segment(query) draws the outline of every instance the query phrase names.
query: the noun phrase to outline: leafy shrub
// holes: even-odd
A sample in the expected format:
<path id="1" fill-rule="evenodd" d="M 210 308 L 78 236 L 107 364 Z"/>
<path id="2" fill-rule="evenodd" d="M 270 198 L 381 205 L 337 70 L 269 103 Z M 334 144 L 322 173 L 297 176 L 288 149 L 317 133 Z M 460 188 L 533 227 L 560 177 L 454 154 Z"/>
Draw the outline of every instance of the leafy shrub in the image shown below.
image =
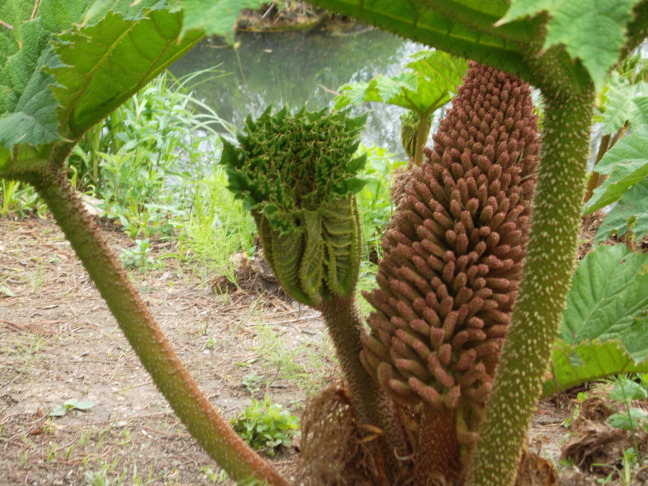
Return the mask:
<path id="1" fill-rule="evenodd" d="M 181 220 L 186 220 L 195 201 L 200 181 L 208 176 L 214 152 L 218 152 L 221 146 L 217 130 L 228 132 L 232 129 L 213 111 L 192 95 L 192 79 L 206 72 L 215 75 L 219 73 L 215 68 L 177 79 L 167 72 L 158 77 L 127 102 L 109 115 L 102 123 L 89 130 L 72 152 L 69 162 L 70 171 L 74 174 L 77 188 L 89 192 L 103 202 L 99 205 L 107 217 L 118 220 L 125 232 L 132 238 L 157 236 L 163 238 L 176 234 Z"/>
<path id="2" fill-rule="evenodd" d="M 362 260 L 376 262 L 382 256 L 381 243 L 384 230 L 394 210 L 394 204 L 390 195 L 391 177 L 395 170 L 406 165 L 406 161 L 400 160 L 386 149 L 378 147 L 369 147 L 361 146 L 358 151 L 362 155 L 366 155 L 367 162 L 360 176 L 367 183 L 357 195 L 358 204 L 362 221 L 362 231 L 363 247 Z"/>
<path id="3" fill-rule="evenodd" d="M 252 399 L 252 405 L 248 407 L 238 416 L 231 421 L 234 429 L 250 446 L 259 451 L 263 451 L 272 456 L 282 447 L 288 447 L 299 426 L 299 419 L 288 411 L 283 409 L 281 405 L 272 403 L 268 396 L 262 402 Z"/>
<path id="4" fill-rule="evenodd" d="M 610 399 L 623 407 L 623 412 L 615 413 L 608 417 L 607 421 L 608 425 L 635 433 L 641 427 L 648 431 L 648 415 L 643 409 L 631 406 L 633 401 L 644 400 L 648 397 L 648 391 L 644 384 L 637 383 L 630 378 L 625 376 L 619 378 L 617 383 L 610 393 Z M 635 435 L 635 450 L 639 450 L 637 445 Z"/>

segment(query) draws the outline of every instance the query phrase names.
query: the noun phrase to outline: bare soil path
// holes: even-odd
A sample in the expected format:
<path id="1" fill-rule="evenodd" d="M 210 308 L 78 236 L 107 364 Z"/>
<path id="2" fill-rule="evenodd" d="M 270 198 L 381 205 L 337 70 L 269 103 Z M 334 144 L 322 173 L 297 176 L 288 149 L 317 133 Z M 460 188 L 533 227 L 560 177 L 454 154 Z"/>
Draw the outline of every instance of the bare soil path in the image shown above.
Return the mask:
<path id="1" fill-rule="evenodd" d="M 31 220 L 16 222 L 0 219 L 0 472 L 0 485 L 37 484 L 92 484 L 91 478 L 114 480 L 109 484 L 156 484 L 215 484 L 219 470 L 194 442 L 152 384 L 63 235 L 51 221 Z M 227 295 L 216 295 L 195 273 L 183 268 L 173 259 L 167 259 L 163 268 L 143 273 L 132 271 L 131 276 L 165 332 L 211 402 L 229 419 L 251 403 L 251 392 L 241 385 L 244 378 L 258 386 L 257 399 L 266 393 L 297 415 L 307 392 L 320 386 L 335 369 L 319 317 L 310 309 L 298 308 L 276 297 L 237 291 Z M 97 403 L 86 412 L 71 411 L 61 418 L 48 417 L 49 410 L 71 398 Z M 116 253 L 133 243 L 121 233 L 106 233 Z M 276 461 L 279 467 L 292 465 L 294 450 Z M 163 243 L 153 250 L 158 255 L 170 252 Z"/>

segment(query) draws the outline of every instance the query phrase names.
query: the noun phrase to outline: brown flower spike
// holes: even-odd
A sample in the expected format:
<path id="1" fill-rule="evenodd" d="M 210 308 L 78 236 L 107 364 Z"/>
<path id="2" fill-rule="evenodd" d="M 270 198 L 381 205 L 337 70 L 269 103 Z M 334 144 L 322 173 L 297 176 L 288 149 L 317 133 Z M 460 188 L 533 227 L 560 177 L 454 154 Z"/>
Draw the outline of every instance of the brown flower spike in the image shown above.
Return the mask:
<path id="1" fill-rule="evenodd" d="M 423 403 L 427 416 L 450 417 L 437 430 L 456 427 L 456 441 L 461 444 L 474 444 L 484 407 L 487 400 L 515 298 L 526 245 L 539 144 L 537 122 L 528 86 L 512 76 L 476 63 L 471 63 L 457 96 L 434 137 L 434 150 L 425 149 L 426 163 L 413 169 L 406 192 L 397 209 L 393 226 L 383 239 L 384 259 L 380 262 L 377 280 L 380 287 L 366 296 L 375 309 L 368 319 L 372 332 L 364 338 L 363 363 L 397 402 L 413 405 Z"/>

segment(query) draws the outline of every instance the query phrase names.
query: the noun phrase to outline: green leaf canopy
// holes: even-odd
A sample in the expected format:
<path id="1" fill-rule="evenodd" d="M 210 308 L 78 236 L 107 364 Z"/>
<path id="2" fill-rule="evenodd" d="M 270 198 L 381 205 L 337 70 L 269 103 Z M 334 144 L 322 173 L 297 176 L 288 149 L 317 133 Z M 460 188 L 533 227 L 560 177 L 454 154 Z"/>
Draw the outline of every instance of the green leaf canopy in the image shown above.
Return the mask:
<path id="1" fill-rule="evenodd" d="M 405 66 L 409 70 L 392 77 L 378 75 L 367 83 L 357 83 L 344 85 L 340 89 L 341 94 L 336 98 L 336 109 L 371 101 L 379 101 L 402 107 L 417 113 L 422 117 L 426 117 L 448 102 L 460 83 L 467 68 L 467 63 L 464 59 L 455 57 L 441 51 L 420 51 L 413 56 L 414 60 Z"/>
<path id="2" fill-rule="evenodd" d="M 631 18 L 632 9 L 639 0 L 587 0 L 579 2 L 557 0 L 512 0 L 510 9 L 501 22 L 506 22 L 526 16 L 534 16 L 546 11 L 550 17 L 547 27 L 547 33 L 544 43 L 544 50 L 556 45 L 563 44 L 572 58 L 581 60 L 588 71 L 598 91 L 601 89 L 607 73 L 617 61 L 619 52 L 625 43 L 625 26 Z"/>
<path id="3" fill-rule="evenodd" d="M 42 0 L 35 11 L 33 1 L 18 0 L 0 4 L 0 17 L 5 22 L 12 22 L 12 29 L 0 28 L 0 177 L 16 176 L 21 173 L 40 170 L 46 163 L 56 146 L 69 147 L 89 128 L 101 120 L 196 43 L 204 34 L 202 28 L 212 34 L 230 36 L 241 8 L 259 6 L 257 1 L 239 2 L 227 1 L 213 2 L 206 13 L 204 2 L 184 1 L 184 12 L 173 2 L 162 0 L 144 0 L 137 2 L 130 0 Z M 37 13 L 31 21 L 32 11 Z"/>

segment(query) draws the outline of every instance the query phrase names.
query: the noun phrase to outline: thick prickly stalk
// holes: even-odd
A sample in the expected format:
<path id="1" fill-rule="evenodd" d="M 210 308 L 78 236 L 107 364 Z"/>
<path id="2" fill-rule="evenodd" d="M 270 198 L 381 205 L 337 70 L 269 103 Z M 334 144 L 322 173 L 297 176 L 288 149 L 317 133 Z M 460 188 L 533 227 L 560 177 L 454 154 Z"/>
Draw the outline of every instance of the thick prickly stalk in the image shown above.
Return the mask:
<path id="1" fill-rule="evenodd" d="M 420 485 L 439 472 L 454 478 L 461 448 L 452 446 L 455 441 L 467 452 L 475 442 L 517 291 L 527 237 L 538 147 L 536 120 L 528 86 L 515 78 L 491 68 L 472 63 L 450 111 L 442 121 L 435 137 L 434 151 L 425 150 L 429 159 L 421 166 L 413 169 L 407 191 L 396 212 L 394 228 L 387 233 L 383 243 L 385 255 L 379 266 L 378 289 L 366 296 L 376 310 L 368 319 L 372 332 L 364 338 L 363 362 L 384 388 L 398 401 L 415 406 L 424 405 L 422 429 L 446 431 L 451 420 L 454 436 L 445 438 L 421 436 L 418 449 L 426 452 L 420 454 L 417 474 Z"/>
<path id="2" fill-rule="evenodd" d="M 142 363 L 177 415 L 210 456 L 236 480 L 255 480 L 264 484 L 283 485 L 288 484 L 270 464 L 249 448 L 243 441 L 219 415 L 198 388 L 153 318 L 147 306 L 141 299 L 101 235 L 98 227 L 91 219 L 71 187 L 63 171 L 59 169 L 52 169 L 36 176 L 23 179 L 33 184 L 47 205 L 92 279 Z"/>
<path id="3" fill-rule="evenodd" d="M 561 96 L 544 92 L 544 117 L 542 155 L 535 198 L 532 224 L 523 276 L 520 285 L 520 298 L 516 304 L 504 351 L 470 470 L 468 484 L 474 486 L 508 485 L 513 484 L 517 460 L 541 391 L 541 386 L 553 343 L 560 324 L 566 295 L 571 283 L 576 247 L 581 204 L 583 196 L 593 99 L 592 93 L 570 94 L 566 89 Z"/>
<path id="4" fill-rule="evenodd" d="M 246 120 L 246 135 L 239 134 L 240 150 L 225 142 L 222 162 L 227 165 L 231 189 L 250 207 L 255 218 L 267 259 L 285 290 L 291 297 L 322 312 L 333 340 L 359 422 L 366 423 L 385 429 L 387 433 L 398 429 L 389 425 L 390 407 L 377 407 L 376 403 L 388 404 L 388 399 L 363 367 L 359 358 L 363 326 L 355 307 L 354 296 L 359 270 L 361 244 L 360 219 L 354 194 L 363 186 L 355 176 L 365 163 L 365 157 L 354 158 L 359 143 L 358 136 L 366 118 L 349 118 L 346 113 L 308 112 L 303 109 L 292 115 L 285 108 L 274 115 L 267 111 L 256 121 Z M 404 440 L 392 436 L 392 443 L 401 448 Z"/>

